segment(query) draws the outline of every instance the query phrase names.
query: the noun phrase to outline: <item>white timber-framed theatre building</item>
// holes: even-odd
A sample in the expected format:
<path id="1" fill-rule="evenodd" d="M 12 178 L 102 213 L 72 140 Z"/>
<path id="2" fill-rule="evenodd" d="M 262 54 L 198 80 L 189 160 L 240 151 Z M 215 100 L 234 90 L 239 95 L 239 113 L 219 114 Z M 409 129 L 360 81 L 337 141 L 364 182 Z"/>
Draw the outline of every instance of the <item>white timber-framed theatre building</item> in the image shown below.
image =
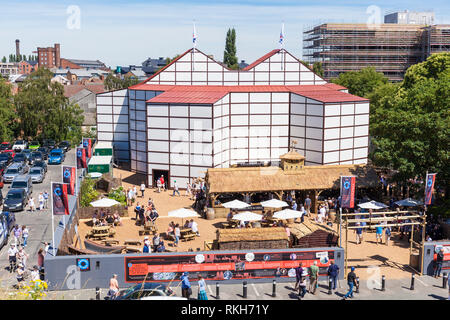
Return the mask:
<path id="1" fill-rule="evenodd" d="M 289 151 L 290 147 L 305 157 L 305 165 L 367 164 L 369 133 L 369 100 L 348 93 L 345 87 L 326 82 L 284 49 L 273 50 L 244 69 L 230 70 L 197 49 L 190 49 L 145 81 L 125 89 L 97 94 L 97 118 L 98 142 L 113 142 L 116 158 L 122 162 L 130 162 L 132 171 L 148 176 L 147 185 L 154 186 L 157 178 L 164 174 L 171 187 L 175 179 L 180 188 L 184 188 L 187 182 L 195 178 L 204 176 L 208 168 L 226 168 L 239 163 L 270 162 L 279 161 L 279 156 Z"/>

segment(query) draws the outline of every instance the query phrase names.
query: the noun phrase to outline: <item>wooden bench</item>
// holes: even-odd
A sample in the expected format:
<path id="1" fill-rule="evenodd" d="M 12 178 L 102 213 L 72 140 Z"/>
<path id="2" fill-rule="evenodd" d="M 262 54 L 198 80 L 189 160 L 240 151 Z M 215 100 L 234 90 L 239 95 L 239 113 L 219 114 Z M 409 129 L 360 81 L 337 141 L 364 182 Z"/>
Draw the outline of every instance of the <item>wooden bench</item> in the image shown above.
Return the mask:
<path id="1" fill-rule="evenodd" d="M 195 233 L 186 233 L 181 235 L 181 241 L 187 241 L 195 239 L 196 235 Z"/>
<path id="2" fill-rule="evenodd" d="M 124 245 L 134 245 L 139 246 L 143 243 L 139 240 L 125 240 L 124 243 Z"/>
<path id="3" fill-rule="evenodd" d="M 138 247 L 134 246 L 126 246 L 125 249 L 126 252 L 129 253 L 141 253 L 142 251 L 142 249 Z"/>
<path id="4" fill-rule="evenodd" d="M 107 240 L 102 240 L 102 242 L 106 245 L 112 245 L 119 244 L 119 241 L 114 239 L 105 239 Z"/>
<path id="5" fill-rule="evenodd" d="M 69 253 L 76 255 L 84 255 L 93 254 L 97 254 L 99 253 L 86 249 L 77 248 L 71 245 L 68 245 L 68 249 Z"/>

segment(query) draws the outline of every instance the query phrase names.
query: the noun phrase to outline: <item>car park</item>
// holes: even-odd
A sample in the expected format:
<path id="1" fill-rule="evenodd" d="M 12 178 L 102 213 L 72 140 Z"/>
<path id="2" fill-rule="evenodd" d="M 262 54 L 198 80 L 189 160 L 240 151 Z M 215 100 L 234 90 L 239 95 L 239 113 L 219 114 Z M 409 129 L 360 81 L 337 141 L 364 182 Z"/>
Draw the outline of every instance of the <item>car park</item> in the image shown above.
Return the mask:
<path id="1" fill-rule="evenodd" d="M 174 296 L 174 292 L 166 284 L 158 283 L 141 283 L 131 287 L 119 291 L 117 295 L 114 299 L 117 300 L 168 300 L 166 299 L 174 300 L 178 300 L 182 299 L 185 300 L 185 298 L 178 297 Z"/>
<path id="2" fill-rule="evenodd" d="M 7 194 L 4 201 L 3 206 L 3 210 L 6 211 L 22 211 L 25 209 L 27 202 L 27 197 L 26 193 L 24 189 L 10 189 Z"/>
<path id="3" fill-rule="evenodd" d="M 8 166 L 4 172 L 3 177 L 5 183 L 12 183 L 15 177 L 24 174 L 28 171 L 28 166 L 21 163 L 14 163 L 9 166 Z"/>
<path id="4" fill-rule="evenodd" d="M 16 223 L 15 214 L 12 212 L 6 211 L 4 211 L 0 213 L 0 248 L 1 248 L 8 243 L 9 234 Z"/>
<path id="5" fill-rule="evenodd" d="M 38 151 L 34 151 L 30 154 L 29 163 L 31 165 L 32 165 L 37 161 L 43 161 L 44 159 L 42 153 Z"/>
<path id="6" fill-rule="evenodd" d="M 12 161 L 13 159 L 10 153 L 0 153 L 0 165 L 4 164 L 9 165 Z"/>
<path id="7" fill-rule="evenodd" d="M 56 143 L 55 140 L 48 139 L 44 139 L 46 140 L 43 140 L 43 142 L 42 146 L 48 148 L 49 152 L 50 151 L 56 147 Z"/>
<path id="8" fill-rule="evenodd" d="M 28 158 L 26 154 L 22 152 L 18 153 L 17 153 L 15 157 L 13 159 L 13 163 L 21 163 L 26 164 L 28 162 Z"/>
<path id="9" fill-rule="evenodd" d="M 64 161 L 65 157 L 63 150 L 59 149 L 53 149 L 50 153 L 48 159 L 48 164 L 60 164 Z"/>
<path id="10" fill-rule="evenodd" d="M 39 148 L 40 147 L 40 143 L 39 142 L 35 140 L 36 141 L 31 141 L 29 144 L 28 149 L 33 150 L 35 150 Z"/>
<path id="11" fill-rule="evenodd" d="M 27 141 L 23 140 L 16 140 L 12 148 L 15 152 L 19 152 L 25 150 L 28 146 L 28 145 Z"/>
<path id="12" fill-rule="evenodd" d="M 12 146 L 11 145 L 9 142 L 2 142 L 0 145 L 0 152 L 6 150 L 11 149 Z"/>
<path id="13" fill-rule="evenodd" d="M 24 154 L 27 158 L 28 161 L 31 155 L 32 151 L 33 150 L 28 149 L 23 150 L 21 153 Z"/>
<path id="14" fill-rule="evenodd" d="M 31 167 L 29 171 L 29 175 L 31 178 L 32 183 L 42 183 L 45 178 L 45 170 L 41 167 Z"/>
<path id="15" fill-rule="evenodd" d="M 71 145 L 69 141 L 63 141 L 59 143 L 58 148 L 64 151 L 64 153 L 65 153 L 71 149 Z"/>
<path id="16" fill-rule="evenodd" d="M 44 172 L 47 172 L 47 163 L 44 161 L 36 161 L 33 165 L 33 167 L 39 167 L 44 169 Z"/>
<path id="17" fill-rule="evenodd" d="M 41 152 L 43 157 L 43 160 L 47 160 L 48 158 L 49 149 L 46 147 L 41 147 L 36 150 L 40 152 Z"/>
<path id="18" fill-rule="evenodd" d="M 16 176 L 11 184 L 10 188 L 13 189 L 24 189 L 26 192 L 27 198 L 28 196 L 29 198 L 33 191 L 33 187 L 31 177 L 28 175 L 18 175 L 20 176 Z"/>

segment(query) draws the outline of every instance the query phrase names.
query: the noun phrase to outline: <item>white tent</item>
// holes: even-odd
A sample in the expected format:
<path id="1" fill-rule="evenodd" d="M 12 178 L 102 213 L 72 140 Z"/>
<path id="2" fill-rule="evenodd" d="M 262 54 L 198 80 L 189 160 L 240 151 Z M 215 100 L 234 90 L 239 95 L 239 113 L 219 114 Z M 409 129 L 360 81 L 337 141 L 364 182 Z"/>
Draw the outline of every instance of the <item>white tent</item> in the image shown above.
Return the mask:
<path id="1" fill-rule="evenodd" d="M 91 172 L 93 173 L 89 173 L 86 175 L 90 178 L 99 178 L 103 175 L 101 173 L 97 172 Z"/>
<path id="2" fill-rule="evenodd" d="M 237 209 L 241 209 L 249 207 L 250 205 L 242 201 L 236 199 L 222 204 L 225 208 Z"/>
<path id="3" fill-rule="evenodd" d="M 388 206 L 382 203 L 378 202 L 371 200 L 373 201 L 366 202 L 358 205 L 360 208 L 365 209 L 375 209 L 373 210 L 381 209 L 389 207 Z"/>
<path id="4" fill-rule="evenodd" d="M 285 209 L 274 213 L 273 217 L 279 219 L 285 220 L 288 219 L 292 219 L 301 218 L 303 214 L 303 212 L 297 211 L 290 209 Z"/>
<path id="5" fill-rule="evenodd" d="M 408 199 L 401 200 L 394 203 L 399 206 L 410 207 L 420 206 L 423 205 L 423 202 L 410 198 L 406 198 Z"/>
<path id="6" fill-rule="evenodd" d="M 196 212 L 192 210 L 184 208 L 182 208 L 168 212 L 168 216 L 173 217 L 182 218 L 199 217 L 199 214 Z"/>
<path id="7" fill-rule="evenodd" d="M 232 218 L 233 220 L 246 221 L 258 221 L 262 220 L 263 216 L 259 214 L 254 213 L 247 211 L 234 215 Z"/>
<path id="8" fill-rule="evenodd" d="M 97 200 L 90 203 L 91 206 L 94 207 L 112 207 L 112 206 L 120 204 L 119 202 L 113 199 L 106 198 L 102 198 L 104 199 Z"/>
<path id="9" fill-rule="evenodd" d="M 272 199 L 270 200 L 261 202 L 261 204 L 263 207 L 278 208 L 287 207 L 289 206 L 286 202 L 278 200 L 279 199 Z"/>

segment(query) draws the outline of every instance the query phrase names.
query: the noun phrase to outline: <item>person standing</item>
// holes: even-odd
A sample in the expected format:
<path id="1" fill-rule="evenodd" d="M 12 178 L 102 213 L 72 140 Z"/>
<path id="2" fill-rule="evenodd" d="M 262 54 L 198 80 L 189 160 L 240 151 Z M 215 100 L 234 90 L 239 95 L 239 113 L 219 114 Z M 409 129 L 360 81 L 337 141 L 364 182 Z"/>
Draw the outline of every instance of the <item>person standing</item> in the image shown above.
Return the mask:
<path id="1" fill-rule="evenodd" d="M 44 251 L 41 247 L 38 251 L 38 259 L 37 257 L 39 272 L 41 281 L 45 279 L 44 266 L 44 261 L 45 257 L 44 255 Z"/>
<path id="2" fill-rule="evenodd" d="M 177 247 L 178 247 L 179 240 L 181 236 L 181 232 L 179 226 L 179 224 L 176 224 L 174 230 L 175 239 L 174 246 Z"/>
<path id="3" fill-rule="evenodd" d="M 311 202 L 311 198 L 310 200 L 309 196 L 308 194 L 305 200 L 305 204 L 304 202 L 305 209 L 307 213 L 308 217 L 310 217 Z"/>
<path id="4" fill-rule="evenodd" d="M 14 239 L 14 244 L 16 247 L 19 243 L 20 245 L 20 238 L 22 233 L 22 229 L 16 224 L 14 227 L 13 231 Z"/>
<path id="5" fill-rule="evenodd" d="M 44 201 L 44 208 L 47 209 L 48 209 L 48 203 L 49 195 L 47 191 L 48 190 L 44 191 L 43 195 Z"/>
<path id="6" fill-rule="evenodd" d="M 22 226 L 22 230 L 21 234 L 22 232 L 23 247 L 25 248 L 27 245 L 27 240 L 29 235 L 29 231 L 27 227 L 24 225 Z"/>
<path id="7" fill-rule="evenodd" d="M 363 236 L 362 238 L 363 227 L 362 229 L 359 222 L 357 222 L 356 225 L 357 226 L 359 227 L 355 229 L 356 235 L 356 243 L 361 245 L 362 241 Z"/>
<path id="8" fill-rule="evenodd" d="M 141 208 L 139 203 L 137 203 L 137 204 L 134 211 L 135 211 L 135 219 L 137 222 L 139 215 L 139 213 Z"/>
<path id="9" fill-rule="evenodd" d="M 23 281 L 24 281 L 25 267 L 22 263 L 19 263 L 16 272 L 16 278 L 18 282 L 18 284 L 20 287 Z"/>
<path id="10" fill-rule="evenodd" d="M 34 266 L 33 267 L 33 271 L 31 273 L 31 281 L 36 281 L 40 280 L 39 270 L 37 265 L 36 265 Z"/>
<path id="11" fill-rule="evenodd" d="M 142 252 L 144 253 L 148 253 L 150 252 L 150 248 L 148 240 L 148 237 L 145 241 L 144 239 L 144 244 Z"/>
<path id="12" fill-rule="evenodd" d="M 309 292 L 313 294 L 314 295 L 317 288 L 318 282 L 318 278 L 319 268 L 317 265 L 317 261 L 314 261 L 313 265 L 311 265 L 310 270 L 310 283 Z"/>
<path id="13" fill-rule="evenodd" d="M 391 227 L 387 226 L 385 229 L 385 243 L 388 247 L 389 246 L 389 242 L 391 237 Z"/>
<path id="14" fill-rule="evenodd" d="M 439 278 L 441 273 L 443 261 L 444 259 L 444 250 L 442 247 L 439 252 L 437 254 L 435 265 L 435 271 L 434 276 L 435 278 Z"/>
<path id="15" fill-rule="evenodd" d="M 160 238 L 159 233 L 155 232 L 153 238 L 152 237 L 153 248 L 153 252 L 156 252 L 156 250 L 159 245 L 161 241 Z"/>
<path id="16" fill-rule="evenodd" d="M 164 182 L 164 177 L 165 176 L 161 175 L 160 180 L 161 188 L 165 191 L 166 191 L 165 180 Z"/>
<path id="17" fill-rule="evenodd" d="M 383 231 L 383 227 L 379 226 L 377 226 L 376 229 L 376 243 L 377 245 L 379 241 L 380 243 L 381 245 L 382 243 L 382 237 Z"/>
<path id="18" fill-rule="evenodd" d="M 28 204 L 30 208 L 30 211 L 33 212 L 35 211 L 35 205 L 34 198 L 31 196 L 29 200 Z"/>
<path id="19" fill-rule="evenodd" d="M 328 275 L 329 277 L 332 281 L 332 290 L 336 290 L 336 286 L 337 280 L 339 273 L 339 267 L 333 262 L 335 261 L 331 261 L 330 265 L 328 268 Z"/>
<path id="20" fill-rule="evenodd" d="M 145 189 L 146 187 L 143 181 L 140 187 L 141 195 L 142 198 L 144 198 Z"/>
<path id="21" fill-rule="evenodd" d="M 206 291 L 206 283 L 201 274 L 198 274 L 198 291 L 198 300 L 208 300 L 207 294 Z"/>
<path id="22" fill-rule="evenodd" d="M 44 197 L 42 193 L 43 192 L 39 193 L 38 199 L 39 205 L 39 209 L 41 212 L 44 208 Z"/>
<path id="23" fill-rule="evenodd" d="M 189 196 L 189 199 L 192 199 L 192 195 L 191 186 L 189 182 L 189 180 L 186 184 L 186 189 L 185 196 Z"/>
<path id="24" fill-rule="evenodd" d="M 177 195 L 180 196 L 180 194 L 178 189 L 178 185 L 176 181 L 177 180 L 174 180 L 174 184 L 173 195 L 171 196 L 175 196 L 175 193 L 179 194 Z"/>
<path id="25" fill-rule="evenodd" d="M 133 201 L 133 192 L 131 188 L 129 188 L 127 194 L 128 206 L 131 206 L 133 202 L 132 199 Z"/>
<path id="26" fill-rule="evenodd" d="M 137 192 L 137 188 L 135 185 L 133 188 L 133 200 L 136 201 L 137 199 L 137 195 L 138 197 Z"/>
<path id="27" fill-rule="evenodd" d="M 117 279 L 117 274 L 113 274 L 112 278 L 110 280 L 109 287 L 108 296 L 113 297 L 114 297 L 118 294 L 119 290 L 119 285 Z"/>
<path id="28" fill-rule="evenodd" d="M 292 206 L 292 210 L 296 211 L 297 209 L 297 202 L 295 201 L 293 201 Z"/>
<path id="29" fill-rule="evenodd" d="M 192 219 L 191 220 L 192 225 L 191 228 L 194 233 L 196 233 L 197 236 L 201 236 L 200 235 L 198 227 L 198 223 Z"/>
<path id="30" fill-rule="evenodd" d="M 295 269 L 296 275 L 296 283 L 294 289 L 296 292 L 299 288 L 299 285 L 301 280 L 301 276 L 303 272 L 302 263 L 300 262 L 298 267 Z"/>
<path id="31" fill-rule="evenodd" d="M 17 266 L 16 261 L 17 263 L 17 251 L 18 253 L 16 246 L 12 242 L 9 249 L 8 250 L 9 265 L 9 269 L 10 273 L 14 272 Z"/>
<path id="32" fill-rule="evenodd" d="M 303 268 L 302 275 L 301 273 L 301 278 L 299 284 L 299 295 L 298 299 L 303 299 L 307 291 L 306 286 L 307 288 L 307 277 L 308 273 L 306 268 Z"/>
<path id="33" fill-rule="evenodd" d="M 350 271 L 347 276 L 347 280 L 349 288 L 349 290 L 345 296 L 343 298 L 344 300 L 348 298 L 348 297 L 353 298 L 353 289 L 357 284 L 356 280 L 355 267 L 352 266 Z"/>
<path id="34" fill-rule="evenodd" d="M 28 260 L 28 255 L 24 250 L 22 246 L 20 246 L 17 253 L 17 260 L 19 264 L 21 263 L 26 269 L 27 258 Z"/>
<path id="35" fill-rule="evenodd" d="M 188 278 L 188 273 L 186 272 L 184 272 L 180 278 L 181 282 L 182 293 L 182 297 L 189 299 L 192 293 L 191 285 Z"/>

